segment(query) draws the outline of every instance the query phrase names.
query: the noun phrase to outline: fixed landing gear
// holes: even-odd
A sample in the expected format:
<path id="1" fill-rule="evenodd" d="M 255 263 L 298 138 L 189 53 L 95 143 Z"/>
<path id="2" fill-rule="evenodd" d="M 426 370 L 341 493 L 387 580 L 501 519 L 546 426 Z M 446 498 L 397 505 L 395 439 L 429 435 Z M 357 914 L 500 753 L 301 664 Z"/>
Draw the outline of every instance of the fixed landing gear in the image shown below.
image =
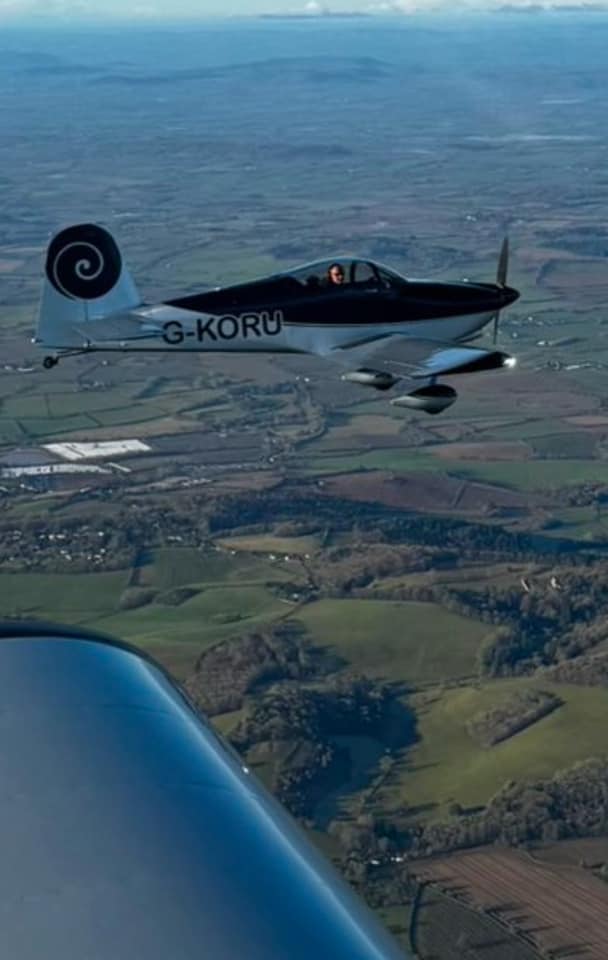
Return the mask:
<path id="1" fill-rule="evenodd" d="M 90 352 L 90 348 L 88 344 L 80 348 L 62 350 L 59 354 L 51 354 L 44 357 L 42 364 L 45 370 L 49 370 L 55 367 L 59 362 L 62 357 L 70 357 L 79 356 Z"/>

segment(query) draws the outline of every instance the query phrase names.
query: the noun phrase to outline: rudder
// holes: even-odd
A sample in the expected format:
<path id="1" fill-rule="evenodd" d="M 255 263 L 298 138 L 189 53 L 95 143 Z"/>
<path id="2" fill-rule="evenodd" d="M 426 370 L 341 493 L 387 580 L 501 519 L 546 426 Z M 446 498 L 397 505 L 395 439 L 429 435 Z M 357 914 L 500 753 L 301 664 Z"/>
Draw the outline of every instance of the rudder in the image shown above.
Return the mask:
<path id="1" fill-rule="evenodd" d="M 141 299 L 128 271 L 123 264 L 119 248 L 110 233 L 99 225 L 86 223 L 68 227 L 53 237 L 47 249 L 44 280 L 35 342 L 56 349 L 80 348 L 86 340 L 87 326 L 109 316 L 123 313 L 141 304 Z"/>

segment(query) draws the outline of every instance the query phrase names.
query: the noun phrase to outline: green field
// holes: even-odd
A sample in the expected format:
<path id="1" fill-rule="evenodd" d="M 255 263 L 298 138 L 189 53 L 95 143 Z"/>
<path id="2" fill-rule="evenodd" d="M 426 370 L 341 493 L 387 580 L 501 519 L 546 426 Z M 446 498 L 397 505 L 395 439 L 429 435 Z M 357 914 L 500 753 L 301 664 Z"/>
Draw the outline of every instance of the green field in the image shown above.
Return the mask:
<path id="1" fill-rule="evenodd" d="M 463 474 L 473 479 L 524 490 L 558 490 L 564 487 L 587 483 L 604 483 L 608 474 L 608 464 L 599 460 L 569 459 L 533 460 L 522 462 L 488 461 L 455 461 L 450 472 L 457 474 Z"/>
<path id="2" fill-rule="evenodd" d="M 165 416 L 166 410 L 172 409 L 171 404 L 161 406 L 157 403 L 133 403 L 133 395 L 137 390 L 137 386 L 116 387 L 102 391 L 78 391 L 60 383 L 44 384 L 44 390 L 40 389 L 41 385 L 36 379 L 27 382 L 30 389 L 24 389 L 22 380 L 19 386 L 20 393 L 4 396 L 0 402 L 0 444 L 13 442 L 23 438 L 39 439 L 62 436 L 79 430 L 92 436 L 99 427 L 140 422 Z"/>
<path id="3" fill-rule="evenodd" d="M 364 451 L 369 444 L 370 437 L 379 438 L 386 442 L 399 446 L 399 435 L 404 422 L 391 414 L 393 408 L 389 408 L 386 415 L 382 415 L 379 409 L 374 413 L 341 414 L 327 419 L 327 428 L 321 437 L 311 442 L 306 449 L 315 456 L 348 455 L 352 454 L 361 455 L 361 438 L 364 438 Z"/>
<path id="4" fill-rule="evenodd" d="M 254 627 L 270 621 L 285 613 L 287 607 L 262 586 L 239 586 L 234 587 L 222 586 L 204 589 L 189 600 L 176 607 L 153 603 L 137 609 L 110 614 L 87 621 L 88 625 L 143 646 L 193 644 L 192 654 L 193 660 L 202 648 L 224 637 L 244 632 Z"/>
<path id="5" fill-rule="evenodd" d="M 536 456 L 559 457 L 566 455 L 570 459 L 576 459 L 589 460 L 594 458 L 599 439 L 592 433 L 581 431 L 576 432 L 565 432 L 550 434 L 533 439 L 532 446 Z"/>
<path id="6" fill-rule="evenodd" d="M 130 409 L 134 399 L 132 389 L 114 389 L 107 391 L 75 391 L 51 394 L 47 397 L 50 416 L 57 417 L 69 416 L 77 413 L 97 413 L 102 410 L 119 409 Z"/>
<path id="7" fill-rule="evenodd" d="M 131 369 L 125 380 L 102 389 L 76 389 L 66 364 L 50 379 L 41 372 L 25 378 L 9 374 L 0 382 L 0 446 L 31 439 L 59 438 L 78 431 L 93 439 L 99 431 L 132 424 L 141 424 L 140 433 L 168 419 L 172 422 L 165 424 L 166 432 L 177 432 L 183 427 L 187 430 L 199 414 L 208 416 L 211 409 L 215 418 L 241 416 L 240 407 L 228 399 L 224 387 L 217 390 L 204 386 L 200 374 L 181 381 L 160 377 L 152 378 L 143 371 L 140 377 Z"/>
<path id="8" fill-rule="evenodd" d="M 226 549 L 231 550 L 263 553 L 303 555 L 314 552 L 318 546 L 318 538 L 311 536 L 287 537 L 276 536 L 269 534 L 255 536 L 238 536 L 217 540 L 218 544 Z"/>
<path id="9" fill-rule="evenodd" d="M 527 441 L 557 434 L 564 431 L 564 423 L 560 420 L 555 418 L 545 419 L 540 418 L 520 419 L 511 417 L 506 422 L 499 426 L 493 427 L 484 432 L 493 435 L 496 439 L 505 440 L 518 440 Z M 490 439 L 484 435 L 484 439 Z"/>
<path id="10" fill-rule="evenodd" d="M 90 431 L 95 429 L 98 424 L 87 414 L 58 418 L 20 418 L 16 421 L 23 431 L 32 438 L 42 438 L 61 435 L 76 431 Z"/>
<path id="11" fill-rule="evenodd" d="M 140 585 L 165 590 L 178 586 L 196 584 L 202 585 L 231 584 L 265 584 L 272 581 L 281 581 L 289 576 L 284 567 L 262 561 L 258 558 L 250 557 L 237 553 L 234 557 L 229 551 L 217 550 L 203 552 L 195 548 L 163 548 L 155 551 L 151 563 L 143 568 L 140 575 Z"/>
<path id="12" fill-rule="evenodd" d="M 554 511 L 555 525 L 543 531 L 547 536 L 566 537 L 570 539 L 577 539 L 585 541 L 606 539 L 608 535 L 608 512 L 603 505 L 599 513 L 594 506 L 576 507 L 566 508 Z"/>
<path id="13" fill-rule="evenodd" d="M 26 434 L 19 424 L 19 423 L 11 419 L 0 419 L 0 446 L 5 445 L 10 445 L 21 442 L 26 438 Z"/>
<path id="14" fill-rule="evenodd" d="M 409 929 L 411 909 L 411 902 L 407 902 L 402 905 L 396 906 L 389 906 L 376 911 L 381 921 L 391 932 L 403 948 L 409 950 L 410 946 L 408 933 Z"/>
<path id="15" fill-rule="evenodd" d="M 545 777 L 584 758 L 607 754 L 606 727 L 608 720 L 608 691 L 604 689 L 536 683 L 529 679 L 487 682 L 479 688 L 467 686 L 446 691 L 436 698 L 421 694 L 412 698 L 412 706 L 417 710 L 419 743 L 407 752 L 381 796 L 381 806 L 394 809 L 406 803 L 409 808 L 428 807 L 431 820 L 445 813 L 447 805 L 454 800 L 465 807 L 485 804 L 507 780 L 528 780 Z M 481 710 L 487 709 L 507 693 L 530 686 L 553 692 L 564 701 L 564 705 L 521 732 L 489 749 L 482 748 L 471 739 L 465 728 L 465 723 Z"/>
<path id="16" fill-rule="evenodd" d="M 15 395 L 3 397 L 0 403 L 0 416 L 3 418 L 37 418 L 48 415 L 47 399 L 44 395 L 30 394 L 19 394 Z M 68 412 L 71 414 L 78 414 L 86 412 L 84 406 L 75 402 L 72 409 Z M 77 401 L 77 395 L 73 394 L 74 401 Z"/>
<path id="17" fill-rule="evenodd" d="M 266 584 L 291 578 L 291 574 L 275 564 L 267 563 L 256 558 L 216 550 L 203 552 L 196 548 L 162 548 L 154 552 L 150 562 L 139 571 L 138 584 L 159 591 L 159 601 L 136 609 L 110 613 L 90 625 L 147 647 L 152 647 L 168 666 L 181 675 L 190 668 L 202 648 L 227 636 L 238 634 L 273 621 L 289 612 L 290 607 L 276 597 Z M 197 594 L 176 607 L 161 603 L 162 592 L 186 585 L 198 590 Z"/>
<path id="18" fill-rule="evenodd" d="M 376 414 L 363 414 L 359 413 L 349 416 L 348 425 L 339 429 L 357 434 L 397 436 L 403 426 L 403 419 L 392 406 L 382 412 L 378 410 Z"/>
<path id="19" fill-rule="evenodd" d="M 41 573 L 0 575 L 0 616 L 9 616 L 23 615 L 72 623 L 83 623 L 116 609 L 121 594 L 127 583 L 128 571 L 109 572 L 111 573 L 81 574 L 49 574 Z"/>
<path id="20" fill-rule="evenodd" d="M 250 250 L 240 250 L 238 258 L 234 259 L 234 250 L 227 244 L 219 242 L 203 245 L 199 248 L 188 250 L 181 254 L 164 260 L 160 269 L 170 269 L 171 286 L 177 290 L 187 284 L 203 282 L 214 285 L 224 285 L 242 282 L 276 272 L 283 267 L 272 256 L 261 253 L 256 249 Z"/>
<path id="21" fill-rule="evenodd" d="M 91 574 L 52 574 L 40 573 L 0 575 L 0 617 L 22 616 L 81 625 L 108 633 L 145 647 L 152 647 L 167 666 L 181 676 L 188 672 L 202 648 L 225 637 L 246 631 L 285 616 L 292 608 L 273 594 L 265 583 L 293 577 L 279 566 L 241 555 L 233 556 L 219 552 L 204 553 L 189 548 L 167 549 L 156 552 L 149 564 L 139 571 L 139 585 L 159 591 L 159 601 L 134 609 L 121 610 L 121 598 L 131 576 L 131 570 Z M 163 592 L 187 584 L 199 592 L 176 607 L 161 602 Z"/>
<path id="22" fill-rule="evenodd" d="M 477 622 L 447 611 L 435 604 L 376 600 L 326 599 L 307 605 L 299 611 L 297 616 L 316 643 L 338 654 L 356 669 L 370 675 L 413 685 L 440 682 L 452 678 L 471 676 L 474 672 L 476 651 L 490 628 Z"/>
<path id="23" fill-rule="evenodd" d="M 155 550 L 150 563 L 141 569 L 139 579 L 140 585 L 165 590 L 184 585 L 221 580 L 228 574 L 231 566 L 229 562 L 223 562 L 224 558 L 217 555 L 207 555 L 195 548 L 166 548 Z"/>
<path id="24" fill-rule="evenodd" d="M 150 421 L 156 421 L 166 416 L 166 412 L 161 406 L 150 404 L 135 404 L 128 407 L 117 409 L 106 409 L 90 414 L 90 418 L 94 421 L 96 427 L 108 427 L 132 424 L 138 424 Z"/>
<path id="25" fill-rule="evenodd" d="M 428 452 L 428 448 L 420 452 L 396 448 L 376 450 L 356 455 L 339 455 L 315 456 L 306 466 L 306 473 L 321 474 L 369 470 L 389 470 L 397 472 L 421 471 L 426 470 L 455 475 L 463 475 L 475 480 L 522 490 L 560 489 L 567 486 L 585 483 L 600 483 L 605 481 L 608 474 L 608 465 L 603 461 L 595 459 L 578 459 L 568 458 L 530 460 L 518 462 L 500 460 L 492 461 L 457 459 L 448 461 L 440 459 Z"/>
<path id="26" fill-rule="evenodd" d="M 399 447 L 392 449 L 377 450 L 350 456 L 329 455 L 325 457 L 316 456 L 305 464 L 305 472 L 309 474 L 321 474 L 347 472 L 363 470 L 390 470 L 400 472 L 431 470 L 446 473 L 445 463 L 430 454 L 411 452 L 406 448 Z"/>

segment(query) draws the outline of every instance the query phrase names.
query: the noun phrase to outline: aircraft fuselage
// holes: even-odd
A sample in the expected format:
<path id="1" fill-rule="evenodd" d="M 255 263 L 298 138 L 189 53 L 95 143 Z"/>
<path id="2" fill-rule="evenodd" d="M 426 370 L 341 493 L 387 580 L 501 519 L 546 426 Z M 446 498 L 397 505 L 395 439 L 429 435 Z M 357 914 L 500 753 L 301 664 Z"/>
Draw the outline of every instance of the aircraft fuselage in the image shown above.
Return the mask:
<path id="1" fill-rule="evenodd" d="M 498 310 L 517 299 L 517 291 L 493 284 L 438 283 L 422 280 L 407 280 L 391 275 L 391 288 L 365 287 L 354 283 L 327 289 L 314 287 L 311 291 L 286 275 L 280 277 L 179 298 L 156 306 L 138 308 L 130 314 L 163 330 L 154 348 L 194 351 L 325 352 L 399 333 L 422 339 L 461 341 L 470 339 L 489 322 Z M 152 344 L 142 341 L 129 348 L 150 349 Z"/>

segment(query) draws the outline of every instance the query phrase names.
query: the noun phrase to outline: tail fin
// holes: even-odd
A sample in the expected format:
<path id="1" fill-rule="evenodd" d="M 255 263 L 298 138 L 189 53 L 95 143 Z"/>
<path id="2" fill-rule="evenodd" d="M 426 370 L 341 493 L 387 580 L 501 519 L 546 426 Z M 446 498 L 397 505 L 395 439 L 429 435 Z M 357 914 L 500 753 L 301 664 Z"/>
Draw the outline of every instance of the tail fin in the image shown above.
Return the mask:
<path id="1" fill-rule="evenodd" d="M 122 313 L 141 304 L 141 299 L 127 270 L 123 267 L 121 255 L 116 243 L 108 231 L 96 224 L 81 224 L 65 228 L 51 240 L 47 251 L 44 280 L 35 342 L 56 349 L 80 347 L 87 338 L 87 327 L 108 316 Z"/>

